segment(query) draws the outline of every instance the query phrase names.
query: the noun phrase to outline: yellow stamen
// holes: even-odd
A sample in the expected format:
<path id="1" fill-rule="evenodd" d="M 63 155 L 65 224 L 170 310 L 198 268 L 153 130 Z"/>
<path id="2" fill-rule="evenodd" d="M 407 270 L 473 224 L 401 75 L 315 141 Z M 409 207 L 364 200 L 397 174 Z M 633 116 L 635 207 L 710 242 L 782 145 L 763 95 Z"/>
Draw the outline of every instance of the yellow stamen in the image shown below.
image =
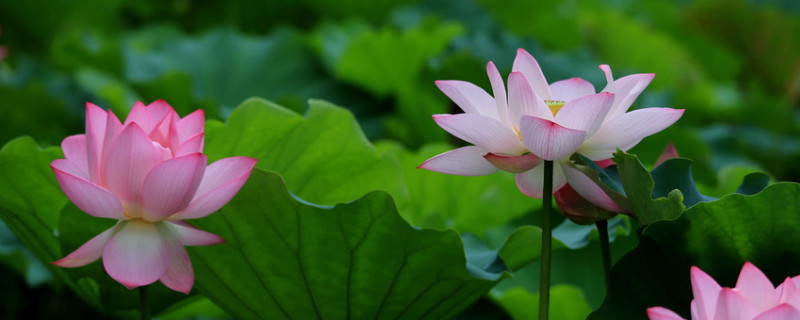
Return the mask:
<path id="1" fill-rule="evenodd" d="M 556 115 L 565 104 L 565 102 L 564 101 L 554 100 L 545 100 L 545 102 L 551 110 L 554 116 Z"/>

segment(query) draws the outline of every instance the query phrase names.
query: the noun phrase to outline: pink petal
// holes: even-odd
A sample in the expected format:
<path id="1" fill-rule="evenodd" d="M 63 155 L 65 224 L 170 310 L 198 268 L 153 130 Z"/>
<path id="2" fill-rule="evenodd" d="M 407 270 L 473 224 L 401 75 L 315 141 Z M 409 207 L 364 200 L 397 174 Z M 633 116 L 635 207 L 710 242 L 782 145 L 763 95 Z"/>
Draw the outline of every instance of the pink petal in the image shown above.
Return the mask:
<path id="1" fill-rule="evenodd" d="M 86 179 L 90 179 L 88 167 L 88 156 L 86 140 L 86 134 L 76 135 L 70 136 L 64 139 L 61 144 L 62 150 L 66 159 L 80 169 L 81 177 Z"/>
<path id="2" fill-rule="evenodd" d="M 533 90 L 523 74 L 519 72 L 512 72 L 509 76 L 509 117 L 516 128 L 521 128 L 520 123 L 522 116 L 528 115 L 552 121 L 555 119 L 552 111 L 542 99 L 533 92 Z"/>
<path id="3" fill-rule="evenodd" d="M 598 66 L 604 73 L 607 81 L 607 85 L 606 86 L 601 92 L 615 92 L 613 91 L 614 85 L 614 81 L 612 73 L 609 65 L 603 64 Z"/>
<path id="4" fill-rule="evenodd" d="M 492 62 L 488 62 L 487 67 L 487 73 L 492 87 L 494 99 L 499 119 L 504 123 L 508 125 L 510 124 L 508 113 L 507 97 L 504 82 L 497 68 Z"/>
<path id="5" fill-rule="evenodd" d="M 792 305 L 800 311 L 800 292 L 793 282 L 791 278 L 787 277 L 784 282 L 777 287 L 775 291 L 779 296 L 778 303 L 787 303 Z"/>
<path id="6" fill-rule="evenodd" d="M 174 157 L 181 157 L 189 154 L 196 153 L 202 153 L 204 145 L 204 134 L 205 133 L 201 132 L 190 138 L 177 148 L 177 150 L 174 150 Z"/>
<path id="7" fill-rule="evenodd" d="M 144 207 L 143 218 L 149 221 L 160 221 L 178 212 L 187 206 L 193 198 L 203 177 L 206 167 L 207 157 L 200 152 L 182 157 L 171 159 L 160 163 L 147 174 L 142 187 L 142 203 Z"/>
<path id="8" fill-rule="evenodd" d="M 524 144 L 532 153 L 545 160 L 557 160 L 568 156 L 575 152 L 581 145 L 586 135 L 585 131 L 570 129 L 551 121 L 531 116 L 523 116 L 521 120 L 520 134 Z"/>
<path id="9" fill-rule="evenodd" d="M 466 146 L 437 155 L 425 161 L 419 168 L 447 174 L 467 176 L 479 176 L 491 174 L 499 170 L 494 166 L 482 157 L 489 152 L 484 149 L 476 146 Z"/>
<path id="10" fill-rule="evenodd" d="M 608 114 L 607 119 L 612 119 L 626 112 L 635 100 L 654 78 L 655 74 L 649 73 L 651 74 L 634 74 L 615 80 L 613 92 L 616 94 L 616 98 L 612 107 Z"/>
<path id="11" fill-rule="evenodd" d="M 614 94 L 605 92 L 581 97 L 566 103 L 555 116 L 555 122 L 565 127 L 577 130 L 586 131 L 586 138 L 591 137 L 600 127 L 609 110 L 614 99 Z"/>
<path id="12" fill-rule="evenodd" d="M 62 170 L 62 166 L 69 163 L 64 159 L 56 159 L 51 165 L 54 171 L 57 181 L 67 197 L 80 209 L 90 215 L 102 218 L 123 219 L 127 219 L 124 214 L 122 206 L 118 198 L 113 194 L 104 188 L 92 182 L 85 179 L 66 172 Z"/>
<path id="13" fill-rule="evenodd" d="M 104 248 L 102 255 L 104 268 L 111 277 L 130 289 L 155 282 L 164 274 L 171 260 L 172 255 L 168 241 L 161 234 L 155 224 L 136 219 L 127 221 L 121 228 L 108 242 Z"/>
<path id="14" fill-rule="evenodd" d="M 737 290 L 725 287 L 721 289 L 718 296 L 716 306 L 714 313 L 714 320 L 752 320 L 758 313 L 751 303 L 741 295 Z"/>
<path id="15" fill-rule="evenodd" d="M 149 135 L 150 139 L 160 144 L 165 147 L 170 147 L 170 129 L 172 126 L 173 119 L 179 119 L 176 113 L 170 109 L 165 111 L 167 113 L 159 117 L 155 117 L 153 118 L 158 119 L 153 129 Z M 152 111 L 154 110 L 154 107 L 147 107 Z M 161 110 L 156 109 L 160 114 Z"/>
<path id="16" fill-rule="evenodd" d="M 173 121 L 170 133 L 171 142 L 170 143 L 172 148 L 174 149 L 186 142 L 190 138 L 194 136 L 198 133 L 204 132 L 205 121 L 204 110 L 199 109 L 178 121 Z"/>
<path id="17" fill-rule="evenodd" d="M 162 99 L 159 99 L 149 104 L 147 107 L 153 117 L 157 121 L 155 122 L 160 122 L 168 116 L 171 117 L 174 110 L 167 102 Z"/>
<path id="18" fill-rule="evenodd" d="M 89 174 L 92 181 L 100 181 L 100 162 L 103 149 L 107 118 L 106 111 L 93 104 L 87 102 L 86 107 L 86 133 L 87 155 L 87 163 L 89 170 Z"/>
<path id="19" fill-rule="evenodd" d="M 120 197 L 124 202 L 141 202 L 141 191 L 145 177 L 162 159 L 162 154 L 153 144 L 147 135 L 140 129 L 136 123 L 132 123 L 121 132 L 110 148 L 106 159 L 105 172 L 106 185 L 109 190 Z"/>
<path id="20" fill-rule="evenodd" d="M 626 113 L 604 122 L 594 135 L 585 141 L 581 147 L 579 152 L 590 159 L 597 160 L 608 158 L 615 152 L 617 148 L 628 148 L 645 137 L 661 131 L 673 124 L 681 117 L 684 111 L 683 109 L 656 108 L 645 108 Z"/>
<path id="21" fill-rule="evenodd" d="M 496 120 L 500 120 L 497 112 L 495 100 L 483 89 L 469 82 L 454 80 L 440 80 L 435 82 L 436 86 L 444 93 L 466 113 L 480 114 L 492 118 Z"/>
<path id="22" fill-rule="evenodd" d="M 680 157 L 677 151 L 677 150 L 672 142 L 671 141 L 656 161 L 654 166 L 657 167 L 662 163 L 667 160 Z"/>
<path id="23" fill-rule="evenodd" d="M 774 306 L 776 301 L 778 301 L 779 296 L 776 296 L 775 288 L 771 282 L 759 269 L 749 262 L 745 262 L 737 281 L 736 288 L 740 291 L 739 294 L 747 300 L 751 302 L 758 312 L 762 312 Z"/>
<path id="24" fill-rule="evenodd" d="M 176 240 L 180 242 L 182 246 L 205 246 L 224 243 L 224 239 L 216 235 L 196 228 L 187 223 L 180 221 L 175 221 L 173 222 L 165 222 L 165 225 L 169 227 L 169 231 Z"/>
<path id="25" fill-rule="evenodd" d="M 752 320 L 793 320 L 800 319 L 800 310 L 793 306 L 788 304 L 780 304 L 765 312 L 760 314 Z"/>
<path id="26" fill-rule="evenodd" d="M 173 290 L 187 294 L 190 292 L 194 281 L 194 275 L 193 270 L 189 256 L 185 248 L 177 241 L 170 241 L 170 250 L 172 255 L 167 268 L 166 269 L 159 279 L 165 286 Z"/>
<path id="27" fill-rule="evenodd" d="M 57 169 L 65 173 L 75 176 L 79 178 L 84 179 L 92 183 L 89 178 L 87 174 L 83 169 L 79 167 L 79 165 L 67 159 L 55 159 L 51 164 L 51 168 Z"/>
<path id="28" fill-rule="evenodd" d="M 183 210 L 169 219 L 172 220 L 181 220 L 199 218 L 206 216 L 218 210 L 233 198 L 247 180 L 257 161 L 256 159 L 245 157 L 232 157 L 222 159 L 215 162 L 208 166 L 194 198 L 189 205 Z"/>
<path id="29" fill-rule="evenodd" d="M 672 311 L 668 309 L 661 307 L 652 307 L 647 309 L 647 314 L 650 320 L 686 320 Z"/>
<path id="30" fill-rule="evenodd" d="M 516 183 L 519 190 L 524 194 L 530 197 L 540 199 L 543 195 L 544 169 L 544 165 L 540 165 L 530 170 L 522 173 L 516 174 Z M 553 162 L 553 191 L 554 193 L 563 187 L 567 183 L 563 171 L 559 162 Z"/>
<path id="31" fill-rule="evenodd" d="M 556 100 L 568 102 L 581 97 L 595 94 L 595 88 L 591 83 L 583 79 L 575 77 L 570 79 L 555 82 L 550 85 L 550 89 L 554 100 Z"/>
<path id="32" fill-rule="evenodd" d="M 796 288 L 800 288 L 800 275 L 799 275 L 792 278 L 792 282 L 793 282 Z"/>
<path id="33" fill-rule="evenodd" d="M 125 121 L 123 125 L 126 126 L 134 122 L 149 136 L 151 132 L 156 126 L 156 121 L 151 114 L 145 105 L 141 101 L 137 101 L 132 108 Z"/>
<path id="34" fill-rule="evenodd" d="M 95 178 L 93 176 L 93 181 L 95 181 L 102 185 L 106 186 L 106 167 L 111 146 L 122 131 L 124 127 L 120 121 L 110 109 L 106 114 L 106 118 L 105 133 L 103 140 L 102 152 L 101 152 L 98 165 L 99 177 Z"/>
<path id="35" fill-rule="evenodd" d="M 603 168 L 603 169 L 615 164 L 613 160 L 609 158 L 610 159 L 599 160 L 594 162 L 601 168 Z"/>
<path id="36" fill-rule="evenodd" d="M 433 118 L 436 123 L 446 131 L 463 140 L 494 153 L 516 154 L 524 152 L 524 147 L 516 134 L 502 123 L 497 120 L 481 115 L 469 113 L 464 114 L 448 115 L 434 115 Z"/>
<path id="37" fill-rule="evenodd" d="M 719 285 L 714 279 L 697 267 L 693 266 L 690 271 L 692 288 L 694 299 L 696 303 L 698 315 L 700 319 L 713 319 L 714 312 L 716 308 L 718 295 L 720 294 L 721 287 Z"/>
<path id="38" fill-rule="evenodd" d="M 116 232 L 119 228 L 116 224 L 115 226 L 94 237 L 74 251 L 65 257 L 52 263 L 53 264 L 62 267 L 70 268 L 83 266 L 93 262 L 100 258 L 102 255 L 103 249 L 106 244 Z"/>
<path id="39" fill-rule="evenodd" d="M 622 212 L 622 209 L 603 191 L 604 190 L 582 172 L 575 168 L 569 165 L 562 166 L 564 173 L 569 185 L 579 194 L 588 201 L 597 206 L 608 211 L 615 212 Z"/>
<path id="40" fill-rule="evenodd" d="M 531 153 L 518 156 L 504 156 L 491 153 L 488 153 L 483 156 L 485 159 L 496 167 L 508 172 L 519 173 L 527 171 L 537 166 L 542 160 Z"/>
<path id="41" fill-rule="evenodd" d="M 523 73 L 530 84 L 530 86 L 538 96 L 545 100 L 549 100 L 553 99 L 547 82 L 537 61 L 526 51 L 521 48 L 517 50 L 517 55 L 514 61 L 512 69 L 513 73 L 518 71 Z"/>

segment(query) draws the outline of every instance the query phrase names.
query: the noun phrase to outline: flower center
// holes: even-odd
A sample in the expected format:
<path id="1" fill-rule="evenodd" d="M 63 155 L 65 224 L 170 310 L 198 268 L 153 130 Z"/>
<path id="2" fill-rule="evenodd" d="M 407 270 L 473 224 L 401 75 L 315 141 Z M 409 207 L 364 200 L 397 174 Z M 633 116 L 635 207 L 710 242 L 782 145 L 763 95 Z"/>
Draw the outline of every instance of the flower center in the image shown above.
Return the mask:
<path id="1" fill-rule="evenodd" d="M 554 116 L 556 115 L 565 104 L 565 101 L 555 100 L 545 100 L 545 102 L 551 110 Z"/>

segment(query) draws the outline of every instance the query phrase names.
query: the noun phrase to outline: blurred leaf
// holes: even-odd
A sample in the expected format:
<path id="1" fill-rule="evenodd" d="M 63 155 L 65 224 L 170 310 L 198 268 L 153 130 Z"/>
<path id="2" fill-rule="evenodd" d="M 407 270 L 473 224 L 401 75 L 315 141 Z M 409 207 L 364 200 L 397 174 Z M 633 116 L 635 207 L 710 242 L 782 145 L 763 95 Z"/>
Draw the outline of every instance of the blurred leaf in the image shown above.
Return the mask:
<path id="1" fill-rule="evenodd" d="M 4 264 L 15 271 L 20 275 L 24 277 L 28 286 L 36 287 L 47 281 L 51 280 L 52 276 L 45 266 L 40 263 L 31 252 L 27 249 L 7 226 L 0 219 L 0 263 Z"/>
<path id="2" fill-rule="evenodd" d="M 502 1 L 502 2 L 484 0 L 480 2 L 509 30 L 521 35 L 531 36 L 542 42 L 546 46 L 557 50 L 572 49 L 580 46 L 586 39 L 576 18 L 579 6 L 578 2 L 572 1 L 538 1 L 533 9 L 531 2 L 523 0 Z"/>
<path id="3" fill-rule="evenodd" d="M 105 103 L 98 102 L 95 104 L 106 105 L 119 117 L 124 119 L 136 101 L 142 100 L 137 94 L 129 85 L 109 74 L 96 70 L 88 68 L 81 68 L 76 73 L 76 79 L 79 86 L 96 97 L 105 101 Z"/>
<path id="4" fill-rule="evenodd" d="M 778 94 L 788 94 L 789 84 L 797 78 L 797 67 L 800 62 L 800 41 L 793 35 L 800 31 L 800 23 L 797 12 L 790 12 L 771 6 L 755 6 L 753 2 L 741 0 L 707 1 L 708 0 L 692 2 L 687 11 L 685 20 L 694 32 L 704 34 L 724 43 L 746 57 L 744 70 L 748 79 L 758 79 L 760 83 L 769 87 L 769 91 Z"/>
<path id="5" fill-rule="evenodd" d="M 0 104 L 0 117 L 2 121 L 0 127 L 0 143 L 5 143 L 22 135 L 28 135 L 40 141 L 45 141 L 52 144 L 59 144 L 64 137 L 81 129 L 82 121 L 71 116 L 64 103 L 52 95 L 40 84 L 35 84 L 22 88 L 16 88 L 0 85 L 0 96 L 2 100 Z"/>
<path id="6" fill-rule="evenodd" d="M 302 110 L 305 100 L 314 97 L 336 98 L 338 88 L 330 79 L 323 76 L 319 67 L 306 47 L 305 40 L 298 32 L 290 29 L 280 29 L 265 37 L 248 36 L 230 29 L 213 29 L 198 36 L 188 36 L 172 27 L 165 26 L 147 28 L 129 35 L 124 43 L 126 79 L 135 83 L 147 83 L 158 79 L 168 73 L 181 72 L 188 74 L 192 80 L 194 98 L 199 101 L 211 99 L 225 109 L 231 109 L 246 98 L 258 96 L 281 102 L 296 111 Z"/>
<path id="7" fill-rule="evenodd" d="M 517 188 L 512 174 L 501 172 L 486 176 L 470 177 L 449 175 L 417 168 L 426 160 L 438 154 L 454 149 L 454 147 L 444 144 L 428 144 L 416 152 L 409 151 L 398 143 L 383 141 L 375 146 L 380 152 L 396 156 L 401 166 L 403 177 L 406 182 L 409 194 L 408 201 L 397 200 L 400 213 L 410 224 L 421 227 L 439 229 L 452 228 L 460 232 L 473 233 L 482 237 L 487 229 L 499 227 L 541 206 L 541 202 L 523 195 Z"/>
<path id="8" fill-rule="evenodd" d="M 592 309 L 585 300 L 583 293 L 580 289 L 574 286 L 562 285 L 551 286 L 550 295 L 549 317 L 552 319 L 567 320 L 579 320 L 584 319 L 591 313 Z M 508 290 L 498 297 L 493 298 L 516 320 L 538 319 L 539 305 L 539 294 L 530 292 L 523 287 L 516 287 Z"/>
<path id="9" fill-rule="evenodd" d="M 401 199 L 408 196 L 395 159 L 387 155 L 380 155 L 364 136 L 351 113 L 344 109 L 320 100 L 311 100 L 305 117 L 263 99 L 248 99 L 232 112 L 226 124 L 213 121 L 207 122 L 205 150 L 210 162 L 233 155 L 258 158 L 258 168 L 280 172 L 284 176 L 291 191 L 302 198 L 315 203 L 330 204 L 353 200 L 372 190 L 384 190 Z"/>
<path id="10" fill-rule="evenodd" d="M 428 58 L 441 52 L 452 40 L 455 36 L 462 32 L 462 28 L 455 24 L 443 24 L 430 21 L 411 29 L 401 32 L 388 28 L 355 32 L 349 42 L 343 51 L 341 41 L 333 43 L 327 42 L 323 44 L 323 53 L 327 55 L 340 54 L 340 57 L 326 57 L 325 60 L 336 60 L 336 74 L 344 80 L 354 82 L 380 96 L 403 93 L 417 87 L 416 82 Z M 347 32 L 351 29 L 346 29 L 337 33 Z M 322 30 L 331 33 L 330 28 Z"/>
<path id="11" fill-rule="evenodd" d="M 385 125 L 389 128 L 388 133 L 393 133 L 392 138 L 399 139 L 414 147 L 428 141 L 442 140 L 446 136 L 429 117 L 433 114 L 446 113 L 448 108 L 446 97 L 435 90 L 432 84 L 418 83 L 429 59 L 443 51 L 446 47 L 463 29 L 459 24 L 443 23 L 433 19 L 425 19 L 412 28 L 400 31 L 388 27 L 377 30 L 370 29 L 361 24 L 353 22 L 339 26 L 327 24 L 319 29 L 315 38 L 317 48 L 326 64 L 333 69 L 337 77 L 366 89 L 378 97 L 392 96 L 396 98 L 395 116 L 388 118 Z"/>
<path id="12" fill-rule="evenodd" d="M 197 226 L 226 238 L 227 242 L 221 245 L 190 248 L 197 275 L 197 288 L 236 318 L 306 318 L 310 317 L 432 319 L 446 318 L 465 308 L 489 290 L 505 273 L 482 270 L 478 274 L 468 272 L 461 239 L 456 232 L 412 228 L 397 215 L 392 198 L 385 192 L 373 192 L 356 201 L 331 207 L 316 206 L 303 202 L 289 193 L 281 177 L 274 173 L 255 170 L 238 195 L 219 213 L 197 221 Z"/>
<path id="13" fill-rule="evenodd" d="M 585 247 L 592 239 L 599 240 L 598 231 L 595 225 L 580 225 L 576 224 L 570 220 L 566 219 L 553 230 L 553 237 L 561 241 L 570 249 L 579 249 Z M 617 235 L 628 236 L 631 232 L 631 227 L 628 218 L 619 215 L 608 220 L 608 229 L 609 241 L 613 243 Z"/>
<path id="14" fill-rule="evenodd" d="M 589 319 L 646 319 L 646 307 L 663 306 L 687 317 L 692 296 L 689 273 L 691 265 L 698 266 L 723 286 L 733 287 L 742 265 L 748 261 L 756 265 L 776 284 L 782 282 L 786 277 L 800 274 L 800 254 L 793 249 L 800 240 L 800 185 L 793 183 L 775 183 L 754 196 L 733 194 L 711 202 L 697 204 L 676 220 L 655 222 L 644 230 L 638 247 L 620 260 L 612 269 L 609 296 L 601 308 L 591 315 Z"/>

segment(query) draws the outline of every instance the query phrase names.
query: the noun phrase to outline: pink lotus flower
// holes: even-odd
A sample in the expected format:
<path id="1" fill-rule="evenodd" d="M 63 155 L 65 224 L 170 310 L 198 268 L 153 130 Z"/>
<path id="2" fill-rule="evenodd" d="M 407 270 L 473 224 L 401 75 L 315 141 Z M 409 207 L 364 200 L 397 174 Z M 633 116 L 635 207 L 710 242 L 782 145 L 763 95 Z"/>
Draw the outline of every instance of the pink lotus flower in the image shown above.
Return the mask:
<path id="1" fill-rule="evenodd" d="M 166 286 L 177 291 L 188 293 L 193 285 L 194 277 L 190 259 L 184 246 L 212 245 L 224 242 L 222 238 L 195 228 L 183 220 L 204 217 L 218 210 L 236 194 L 248 178 L 256 162 L 253 158 L 235 157 L 222 159 L 207 166 L 207 157 L 202 154 L 204 138 L 204 112 L 199 110 L 181 119 L 167 102 L 160 100 L 146 106 L 139 101 L 135 104 L 125 122 L 121 123 L 113 112 L 104 110 L 90 103 L 86 107 L 86 134 L 70 136 L 63 140 L 62 147 L 66 159 L 55 159 L 51 164 L 59 184 L 66 195 L 77 207 L 92 216 L 120 220 L 116 225 L 95 237 L 64 258 L 52 263 L 62 267 L 80 267 L 101 258 L 106 272 L 114 279 L 130 289 L 160 280 Z"/>
<path id="2" fill-rule="evenodd" d="M 500 74 L 492 62 L 488 63 L 487 70 L 495 98 L 473 84 L 461 81 L 436 81 L 437 86 L 466 113 L 451 115 L 434 115 L 434 119 L 440 127 L 463 140 L 473 144 L 438 155 L 426 161 L 419 168 L 450 174 L 473 176 L 490 174 L 500 170 L 516 173 L 517 186 L 525 195 L 541 199 L 543 182 L 543 166 L 538 166 L 542 159 L 554 161 L 554 175 L 553 190 L 558 190 L 569 182 L 577 193 L 608 210 L 619 210 L 618 206 L 606 196 L 598 186 L 576 168 L 568 157 L 577 151 L 596 161 L 609 158 L 618 147 L 626 151 L 645 137 L 660 131 L 677 121 L 684 111 L 665 108 L 647 108 L 625 113 L 635 99 L 653 78 L 652 74 L 631 75 L 614 81 L 608 66 L 599 66 L 607 74 L 608 84 L 603 92 L 596 94 L 593 86 L 586 80 L 575 78 L 548 84 L 536 60 L 523 49 L 519 49 L 508 82 L 508 97 Z"/>
<path id="3" fill-rule="evenodd" d="M 735 288 L 722 287 L 710 276 L 695 266 L 691 267 L 691 281 L 694 298 L 691 303 L 691 316 L 693 320 L 767 320 L 800 319 L 800 275 L 793 278 L 787 277 L 783 283 L 775 288 L 768 278 L 756 267 L 748 261 L 743 267 L 736 284 Z M 651 307 L 646 311 L 651 320 L 680 320 L 684 319 L 672 311 L 662 307 Z"/>

